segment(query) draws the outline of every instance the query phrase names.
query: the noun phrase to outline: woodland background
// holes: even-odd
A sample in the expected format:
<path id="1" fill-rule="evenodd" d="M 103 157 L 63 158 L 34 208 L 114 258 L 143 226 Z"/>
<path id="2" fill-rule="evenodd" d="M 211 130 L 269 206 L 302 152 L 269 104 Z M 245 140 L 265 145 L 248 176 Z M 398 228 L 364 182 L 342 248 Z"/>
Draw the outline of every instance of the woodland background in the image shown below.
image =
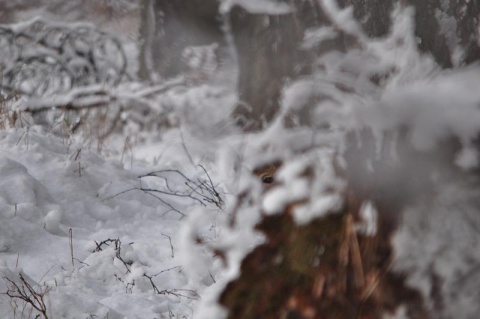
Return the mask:
<path id="1" fill-rule="evenodd" d="M 0 318 L 477 318 L 480 275 L 478 178 L 480 117 L 480 34 L 480 1 L 408 0 L 247 0 L 27 1 L 0 1 L 0 275 Z M 257 173 L 273 167 L 275 172 L 265 184 Z"/>

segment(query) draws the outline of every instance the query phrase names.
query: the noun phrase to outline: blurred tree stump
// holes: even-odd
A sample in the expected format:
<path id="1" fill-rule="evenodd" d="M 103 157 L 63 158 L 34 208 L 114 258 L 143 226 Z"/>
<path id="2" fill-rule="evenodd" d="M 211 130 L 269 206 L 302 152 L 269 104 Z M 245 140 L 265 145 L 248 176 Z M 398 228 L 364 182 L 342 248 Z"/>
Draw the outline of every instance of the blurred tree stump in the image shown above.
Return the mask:
<path id="1" fill-rule="evenodd" d="M 237 319 L 258 318 L 275 319 L 279 318 L 298 319 L 381 319 L 386 314 L 394 314 L 401 306 L 405 307 L 408 318 L 424 319 L 429 318 L 423 306 L 423 300 L 419 292 L 406 286 L 405 279 L 402 275 L 391 271 L 393 253 L 390 239 L 394 229 L 385 215 L 381 215 L 377 225 L 377 233 L 373 235 L 365 235 L 356 231 L 355 225 L 359 217 L 360 201 L 352 196 L 346 195 L 349 199 L 344 210 L 314 220 L 306 225 L 298 226 L 292 218 L 292 210 L 295 204 L 289 206 L 279 215 L 265 216 L 256 228 L 266 235 L 266 242 L 258 246 L 242 260 L 240 277 L 229 283 L 221 295 L 220 303 L 230 311 L 228 318 Z"/>

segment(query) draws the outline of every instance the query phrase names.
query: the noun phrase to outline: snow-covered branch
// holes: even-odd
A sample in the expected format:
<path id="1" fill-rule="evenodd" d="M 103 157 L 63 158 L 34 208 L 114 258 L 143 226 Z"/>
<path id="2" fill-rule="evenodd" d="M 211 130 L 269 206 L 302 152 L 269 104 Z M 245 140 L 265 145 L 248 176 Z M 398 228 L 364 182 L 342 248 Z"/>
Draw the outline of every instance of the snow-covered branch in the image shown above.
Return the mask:
<path id="1" fill-rule="evenodd" d="M 2 47 L 0 57 L 0 68 L 2 75 L 0 86 L 2 93 L 12 92 L 26 96 L 37 96 L 54 95 L 61 92 L 65 92 L 75 87 L 90 85 L 97 83 L 107 83 L 115 85 L 123 81 L 128 77 L 126 73 L 127 61 L 123 47 L 119 40 L 113 36 L 100 31 L 92 25 L 81 23 L 74 24 L 54 23 L 39 18 L 30 21 L 13 25 L 0 25 L 0 43 Z"/>

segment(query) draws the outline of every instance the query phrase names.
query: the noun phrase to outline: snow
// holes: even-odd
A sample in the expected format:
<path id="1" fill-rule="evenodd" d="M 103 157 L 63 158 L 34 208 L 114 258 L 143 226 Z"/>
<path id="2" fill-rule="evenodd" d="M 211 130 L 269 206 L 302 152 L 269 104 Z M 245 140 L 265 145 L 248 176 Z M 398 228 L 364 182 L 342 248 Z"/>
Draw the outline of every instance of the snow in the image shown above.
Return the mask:
<path id="1" fill-rule="evenodd" d="M 446 306 L 444 315 L 448 318 L 460 317 L 465 318 L 475 318 L 478 313 L 478 285 L 479 275 L 478 268 L 480 252 L 477 243 L 479 239 L 479 223 L 478 212 L 479 208 L 478 189 L 472 188 L 466 182 L 448 187 L 443 187 L 442 192 L 435 202 L 428 206 L 422 206 L 409 209 L 405 214 L 403 227 L 394 238 L 396 253 L 394 266 L 397 270 L 409 274 L 409 285 L 420 289 L 427 300 L 431 300 L 428 296 L 435 292 L 428 275 L 437 276 L 442 281 L 438 288 L 445 299 Z M 430 303 L 428 305 L 434 315 L 438 305 Z"/>
<path id="2" fill-rule="evenodd" d="M 322 7 L 335 27 L 343 31 L 347 34 L 354 36 L 360 40 L 365 40 L 364 38 L 365 36 L 360 25 L 353 16 L 353 6 L 348 7 L 344 9 L 340 8 L 335 0 L 324 0 L 319 2 Z"/>
<path id="3" fill-rule="evenodd" d="M 221 0 L 222 2 L 220 10 L 223 13 L 229 12 L 234 5 L 239 5 L 245 9 L 249 12 L 257 14 L 263 13 L 264 14 L 270 14 L 274 15 L 281 14 L 286 14 L 292 11 L 292 7 L 286 3 L 269 0 Z"/>
<path id="4" fill-rule="evenodd" d="M 265 239 L 254 228 L 263 216 L 281 213 L 290 206 L 295 223 L 303 225 L 344 208 L 346 179 L 338 172 L 345 168 L 345 135 L 352 132 L 373 131 L 376 147 L 366 169 L 373 175 L 376 171 L 375 161 L 385 154 L 382 149 L 390 136 L 394 136 L 388 160 L 399 161 L 402 142 L 419 152 L 436 152 L 450 136 L 459 140 L 460 148 L 454 155 L 454 163 L 465 174 L 478 168 L 477 136 L 480 132 L 480 70 L 478 65 L 441 71 L 430 57 L 419 54 L 415 46 L 412 10 L 396 8 L 390 36 L 380 39 L 367 39 L 353 18 L 351 8 L 340 9 L 334 1 L 320 1 L 334 26 L 307 31 L 303 48 L 313 47 L 344 32 L 354 37 L 359 46 L 345 52 L 329 52 L 318 58 L 319 69 L 313 74 L 287 84 L 283 92 L 281 112 L 264 131 L 241 135 L 228 118 L 237 101 L 230 68 L 208 83 L 192 85 L 183 76 L 153 86 L 132 82 L 116 86 L 98 84 L 77 88 L 64 93 L 16 101 L 12 110 L 45 111 L 65 104 L 75 109 L 102 103 L 122 102 L 122 109 L 113 113 L 127 123 L 125 129 L 106 141 L 111 152 L 95 151 L 91 136 L 81 135 L 55 136 L 53 128 L 37 127 L 28 115 L 10 125 L 3 113 L 0 134 L 0 274 L 0 293 L 11 289 L 10 282 L 23 284 L 20 275 L 38 291 L 45 291 L 49 318 L 225 318 L 227 313 L 217 302 L 224 286 L 239 275 L 242 258 Z M 395 269 L 406 274 L 409 284 L 423 292 L 426 302 L 431 302 L 431 278 L 424 275 L 432 271 L 446 281 L 441 290 L 448 299 L 451 318 L 459 313 L 474 318 L 477 310 L 480 255 L 478 248 L 478 188 L 471 189 L 466 175 L 456 175 L 449 180 L 439 178 L 434 190 L 435 197 L 407 209 L 403 216 L 401 229 L 395 236 Z M 237 4 L 254 13 L 286 14 L 291 8 L 287 5 L 271 1 L 224 0 L 223 11 Z M 360 209 L 361 222 L 357 226 L 358 231 L 368 236 L 376 235 L 379 212 L 372 201 L 365 200 Z M 266 191 L 250 172 L 255 168 L 278 160 L 282 162 L 273 187 Z M 302 112 L 313 96 L 315 101 L 308 114 L 314 124 L 289 130 L 283 123 L 290 112 Z M 14 304 L 5 294 L 0 294 L 0 318 L 11 318 L 23 306 Z M 170 128 L 149 132 L 147 123 L 157 123 L 160 115 L 169 119 Z M 405 174 L 415 174 L 413 159 L 408 170 Z M 16 30 L 29 27 L 30 23 L 15 25 Z M 439 14 L 439 21 L 447 25 L 452 24 Z M 401 308 L 395 318 L 407 317 Z M 407 132 L 404 142 L 398 135 L 403 130 Z M 149 119 L 141 114 L 144 109 L 150 110 Z M 56 123 L 69 120 L 63 113 Z M 192 68 L 200 67 L 192 57 Z"/>
<path id="5" fill-rule="evenodd" d="M 462 149 L 457 155 L 455 159 L 455 164 L 463 169 L 468 170 L 474 169 L 474 168 L 478 167 L 479 163 L 478 152 L 473 146 L 467 146 L 462 148 Z"/>
<path id="6" fill-rule="evenodd" d="M 308 185 L 306 181 L 302 180 L 296 180 L 291 182 L 285 187 L 278 187 L 267 193 L 264 199 L 262 207 L 267 214 L 278 213 L 283 211 L 287 204 L 296 202 L 300 200 L 305 199 L 305 195 L 308 189 Z"/>
<path id="7" fill-rule="evenodd" d="M 294 221 L 299 225 L 305 225 L 314 220 L 322 217 L 330 213 L 334 213 L 340 211 L 343 206 L 344 199 L 338 194 L 326 194 L 314 199 L 312 203 L 307 207 L 303 206 L 297 207 L 294 212 Z"/>
<path id="8" fill-rule="evenodd" d="M 400 87 L 395 86 L 386 90 L 378 101 L 366 101 L 364 106 L 357 108 L 359 122 L 378 132 L 394 131 L 405 125 L 411 132 L 411 141 L 414 147 L 419 150 L 430 150 L 435 148 L 439 143 L 451 135 L 456 136 L 463 142 L 467 143 L 479 133 L 480 110 L 477 108 L 480 95 L 476 85 L 480 79 L 480 69 L 474 66 L 463 70 L 446 71 L 440 76 L 430 79 L 418 81 L 410 85 L 404 85 Z"/>
<path id="9" fill-rule="evenodd" d="M 367 236 L 375 236 L 377 232 L 378 213 L 374 205 L 371 201 L 367 201 L 361 204 L 359 215 L 363 220 L 363 225 L 359 225 L 359 230 Z"/>
<path id="10" fill-rule="evenodd" d="M 154 198 L 140 191 L 121 194 L 121 192 L 139 186 L 139 180 L 135 171 L 146 171 L 147 167 L 136 167 L 128 172 L 116 161 L 103 159 L 78 145 L 69 145 L 57 138 L 30 130 L 28 134 L 28 144 L 18 143 L 26 138 L 21 130 L 0 131 L 0 173 L 2 177 L 0 184 L 1 221 L 0 226 L 0 254 L 2 262 L 1 276 L 15 281 L 15 272 L 26 274 L 36 283 L 49 287 L 48 302 L 50 315 L 59 318 L 85 317 L 91 315 L 104 316 L 108 314 L 109 318 L 139 318 L 165 316 L 173 309 L 179 314 L 191 316 L 191 305 L 198 297 L 194 291 L 206 284 L 192 285 L 184 273 L 182 265 L 176 257 L 181 216 Z M 0 300 L 1 317 L 10 317 L 15 310 L 3 296 Z M 119 239 L 120 252 L 118 256 L 113 242 L 102 244 L 102 251 L 94 252 L 97 244 L 109 239 Z M 170 205 L 178 205 L 177 209 L 187 213 L 190 201 L 177 202 L 171 201 Z M 143 274 L 150 275 L 162 294 L 153 294 L 153 286 Z M 1 291 L 6 291 L 6 282 L 1 282 Z M 156 183 L 150 180 L 151 187 Z M 172 188 L 175 183 L 171 177 Z"/>
<path id="11" fill-rule="evenodd" d="M 337 33 L 333 27 L 320 27 L 322 28 L 318 28 L 307 30 L 306 30 L 301 48 L 304 49 L 310 49 L 315 47 L 324 41 L 334 39 L 337 35 Z"/>

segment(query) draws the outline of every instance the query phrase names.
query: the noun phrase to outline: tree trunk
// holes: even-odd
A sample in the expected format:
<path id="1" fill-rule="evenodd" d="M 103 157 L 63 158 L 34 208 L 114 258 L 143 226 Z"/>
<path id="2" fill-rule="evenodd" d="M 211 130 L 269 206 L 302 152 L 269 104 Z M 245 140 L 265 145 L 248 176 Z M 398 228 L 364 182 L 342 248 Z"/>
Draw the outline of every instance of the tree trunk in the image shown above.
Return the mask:
<path id="1" fill-rule="evenodd" d="M 156 80 L 155 71 L 156 69 L 152 54 L 153 54 L 153 43 L 156 31 L 156 21 L 154 11 L 154 0 L 143 0 L 142 2 L 140 28 L 140 42 L 139 63 L 138 78 L 144 81 L 152 81 Z"/>
<path id="2" fill-rule="evenodd" d="M 157 21 L 153 50 L 154 59 L 156 62 L 158 72 L 162 78 L 168 78 L 173 77 L 185 71 L 187 67 L 182 58 L 182 54 L 184 49 L 190 46 L 208 45 L 217 42 L 223 43 L 223 38 L 218 11 L 219 4 L 217 0 L 156 0 L 153 7 Z"/>
<path id="3" fill-rule="evenodd" d="M 233 8 L 230 14 L 233 35 L 238 56 L 239 72 L 238 86 L 239 98 L 239 103 L 234 112 L 234 116 L 240 126 L 247 130 L 256 130 L 272 120 L 279 110 L 282 90 L 285 84 L 289 81 L 303 74 L 310 73 L 313 60 L 313 56 L 310 52 L 300 49 L 305 30 L 310 27 L 316 26 L 320 23 L 322 14 L 316 2 L 296 0 L 292 3 L 295 9 L 290 13 L 279 15 L 256 14 L 250 13 L 238 6 Z"/>

